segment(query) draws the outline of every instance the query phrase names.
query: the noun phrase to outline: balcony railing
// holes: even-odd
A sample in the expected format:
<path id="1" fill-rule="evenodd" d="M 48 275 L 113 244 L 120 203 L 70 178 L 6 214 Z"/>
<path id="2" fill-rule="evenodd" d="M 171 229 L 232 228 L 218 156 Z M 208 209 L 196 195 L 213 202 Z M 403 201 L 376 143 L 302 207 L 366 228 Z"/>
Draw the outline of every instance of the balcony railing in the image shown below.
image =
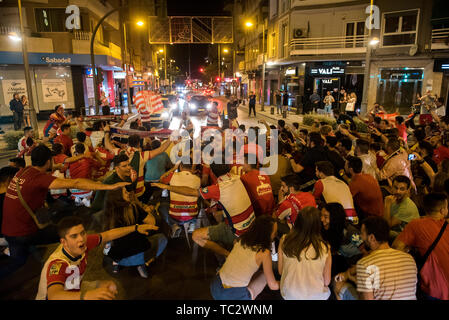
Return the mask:
<path id="1" fill-rule="evenodd" d="M 431 49 L 433 50 L 444 49 L 449 49 L 449 28 L 445 28 L 443 29 L 433 29 L 432 32 L 432 45 Z"/>
<path id="2" fill-rule="evenodd" d="M 0 25 L 0 35 L 9 35 L 11 33 L 17 33 L 15 34 L 20 35 L 21 32 L 19 27 L 11 26 Z"/>
<path id="3" fill-rule="evenodd" d="M 74 31 L 74 39 L 77 40 L 90 40 L 91 38 L 91 32 L 79 31 Z"/>
<path id="4" fill-rule="evenodd" d="M 366 47 L 368 36 L 366 35 L 358 35 L 354 36 L 323 37 L 317 38 L 306 38 L 292 39 L 290 43 L 291 55 L 320 54 L 345 53 L 361 53 L 366 52 Z"/>

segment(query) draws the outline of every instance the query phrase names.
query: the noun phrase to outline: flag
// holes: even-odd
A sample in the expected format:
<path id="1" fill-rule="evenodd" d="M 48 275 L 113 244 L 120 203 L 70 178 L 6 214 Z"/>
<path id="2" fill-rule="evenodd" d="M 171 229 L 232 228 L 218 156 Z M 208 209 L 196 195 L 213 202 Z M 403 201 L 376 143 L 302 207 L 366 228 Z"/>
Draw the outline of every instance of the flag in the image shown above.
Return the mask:
<path id="1" fill-rule="evenodd" d="M 149 98 L 149 92 L 147 91 L 138 91 L 134 97 L 134 102 L 136 106 L 137 110 L 140 115 L 140 118 L 142 122 L 150 122 L 150 114 L 151 116 L 150 108 L 151 104 Z"/>
<path id="2" fill-rule="evenodd" d="M 152 94 L 150 99 L 151 101 L 151 106 L 150 113 L 152 114 L 156 113 L 164 108 L 161 95 L 156 94 Z"/>

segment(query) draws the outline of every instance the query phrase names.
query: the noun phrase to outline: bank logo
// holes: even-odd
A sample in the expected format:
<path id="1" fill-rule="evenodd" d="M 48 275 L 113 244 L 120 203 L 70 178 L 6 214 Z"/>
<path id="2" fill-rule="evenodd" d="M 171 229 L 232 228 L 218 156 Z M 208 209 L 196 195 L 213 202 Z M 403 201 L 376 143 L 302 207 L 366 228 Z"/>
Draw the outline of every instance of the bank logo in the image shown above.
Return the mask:
<path id="1" fill-rule="evenodd" d="M 68 29 L 70 30 L 77 29 L 77 30 L 81 29 L 80 16 L 80 10 L 78 6 L 74 5 L 71 5 L 66 8 L 66 14 L 70 14 L 66 19 L 65 25 L 67 30 Z"/>

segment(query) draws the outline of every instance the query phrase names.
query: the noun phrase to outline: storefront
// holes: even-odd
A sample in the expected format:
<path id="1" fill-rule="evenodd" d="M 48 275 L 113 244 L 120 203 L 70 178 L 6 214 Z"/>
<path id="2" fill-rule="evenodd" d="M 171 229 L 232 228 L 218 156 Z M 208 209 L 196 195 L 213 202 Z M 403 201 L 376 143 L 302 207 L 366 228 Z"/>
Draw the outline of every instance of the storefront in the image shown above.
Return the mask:
<path id="1" fill-rule="evenodd" d="M 395 112 L 398 108 L 400 113 L 406 115 L 410 114 L 412 104 L 416 101 L 416 95 L 425 93 L 428 90 L 435 94 L 440 94 L 441 82 L 441 77 L 438 77 L 438 73 L 433 73 L 434 61 L 430 59 L 412 59 L 380 60 L 372 61 L 370 73 L 370 79 L 368 95 L 368 111 L 371 109 L 375 102 L 379 102 L 389 112 Z"/>
<path id="2" fill-rule="evenodd" d="M 435 78 L 439 76 L 441 83 L 440 91 L 439 96 L 443 98 L 445 104 L 447 108 L 449 99 L 449 59 L 435 59 L 433 72 L 434 70 Z M 438 89 L 437 84 L 435 84 L 435 89 Z M 447 111 L 446 110 L 446 114 L 449 114 Z"/>
<path id="3" fill-rule="evenodd" d="M 67 110 L 71 110 L 85 106 L 93 105 L 93 78 L 90 74 L 90 80 L 85 81 L 89 76 L 86 71 L 90 63 L 90 55 L 74 54 L 34 53 L 28 53 L 30 67 L 31 85 L 33 92 L 33 106 L 36 108 L 39 118 L 45 119 L 49 113 L 53 112 L 55 106 L 60 104 L 64 105 Z M 15 52 L 0 52 L 0 117 L 10 116 L 12 113 L 9 108 L 9 103 L 14 92 L 28 96 L 25 78 L 22 55 Z M 103 68 L 118 68 L 120 61 L 107 56 L 96 56 L 96 61 L 97 65 Z M 107 82 L 107 90 L 110 95 L 109 86 L 111 82 Z M 109 78 L 106 73 L 104 78 Z"/>
<path id="4" fill-rule="evenodd" d="M 385 68 L 387 69 L 380 68 L 380 75 L 377 90 L 376 100 L 383 106 L 391 108 L 391 107 L 398 108 L 403 113 L 409 111 L 414 102 L 416 95 L 421 93 L 423 88 L 424 68 L 416 69 L 393 69 Z"/>

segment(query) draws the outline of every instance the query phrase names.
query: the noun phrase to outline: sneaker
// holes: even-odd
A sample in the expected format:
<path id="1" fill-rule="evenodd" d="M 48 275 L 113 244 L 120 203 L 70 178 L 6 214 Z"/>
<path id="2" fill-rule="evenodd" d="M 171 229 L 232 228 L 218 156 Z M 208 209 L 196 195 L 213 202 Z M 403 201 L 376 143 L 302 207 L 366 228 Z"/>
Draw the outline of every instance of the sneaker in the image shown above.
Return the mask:
<path id="1" fill-rule="evenodd" d="M 190 222 L 189 225 L 188 229 L 188 233 L 193 233 L 195 231 L 196 227 L 196 222 Z"/>
<path id="2" fill-rule="evenodd" d="M 9 247 L 7 247 L 3 250 L 3 254 L 8 255 L 6 256 L 10 256 L 10 251 Z"/>
<path id="3" fill-rule="evenodd" d="M 117 262 L 113 262 L 112 265 L 112 271 L 114 274 L 118 274 L 119 272 L 120 267 L 118 263 Z"/>
<path id="4" fill-rule="evenodd" d="M 138 271 L 140 276 L 143 278 L 148 278 L 149 276 L 147 270 L 146 265 L 139 265 L 137 268 Z"/>
<path id="5" fill-rule="evenodd" d="M 171 238 L 178 238 L 180 236 L 181 230 L 180 226 L 176 224 L 174 224 L 173 226 L 172 224 L 171 231 Z"/>

